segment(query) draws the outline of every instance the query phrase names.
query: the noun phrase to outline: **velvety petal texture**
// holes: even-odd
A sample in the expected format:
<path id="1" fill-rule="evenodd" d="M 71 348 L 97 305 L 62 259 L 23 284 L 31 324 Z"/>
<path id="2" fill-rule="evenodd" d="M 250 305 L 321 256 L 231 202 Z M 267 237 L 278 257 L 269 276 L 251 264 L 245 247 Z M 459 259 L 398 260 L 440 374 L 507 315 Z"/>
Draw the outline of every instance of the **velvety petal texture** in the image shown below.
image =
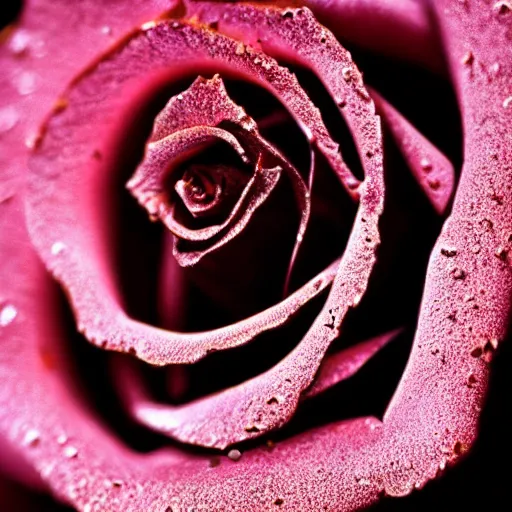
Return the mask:
<path id="1" fill-rule="evenodd" d="M 512 8 L 508 2 L 479 0 L 306 2 L 302 5 L 205 1 L 26 0 L 20 19 L 0 34 L 0 360 L 0 472 L 79 511 L 289 510 L 348 511 L 369 507 L 384 496 L 402 497 L 422 488 L 469 451 L 476 439 L 495 352 L 507 335 L 512 311 Z M 283 300 L 229 324 L 185 331 L 174 327 L 185 319 L 185 301 L 202 290 L 186 289 L 188 270 L 203 271 L 214 256 L 234 253 L 254 226 L 268 232 L 268 248 L 277 261 L 283 245 L 287 263 L 277 277 Z M 378 324 L 378 307 L 367 314 L 388 249 L 385 236 L 404 219 L 386 217 L 395 181 L 407 183 L 442 228 L 430 252 L 415 326 L 393 325 L 367 336 L 364 324 Z M 453 88 L 462 123 L 463 151 L 461 170 L 433 131 L 425 133 L 378 88 L 369 88 L 345 43 L 421 65 L 446 78 Z M 121 174 L 123 195 L 145 214 L 148 230 L 158 225 L 164 255 L 159 293 L 165 294 L 166 319 L 154 324 L 131 313 L 115 254 L 116 233 L 137 230 L 128 217 L 124 218 L 112 192 Z M 313 424 L 302 417 L 337 390 L 356 395 L 363 389 L 360 378 L 399 344 L 408 330 L 414 333 L 404 370 L 383 415 L 364 414 Z M 308 243 L 321 220 L 332 218 L 317 202 L 319 191 L 338 188 L 350 217 L 342 251 L 316 272 L 300 274 L 308 255 L 323 252 L 324 246 Z M 184 391 L 194 378 L 193 369 L 232 353 L 248 368 L 242 380 L 195 396 Z M 90 396 L 95 381 L 109 383 L 119 399 L 109 405 L 147 438 L 159 433 L 157 447 L 134 448 L 116 430 Z M 268 95 L 273 112 L 254 116 L 236 97 L 244 82 Z M 20 495 L 0 478 L 0 506 L 34 510 L 38 499 Z M 267 212 L 279 202 L 288 205 L 274 217 L 289 215 L 290 238 L 272 237 Z M 82 379 L 87 350 L 111 365 L 110 381 L 102 379 L 107 363 L 96 369 L 92 380 Z M 255 374 L 241 351 L 260 345 L 270 363 Z M 184 403 L 155 394 L 160 370 L 172 378 L 169 395 L 190 397 Z M 289 128 L 294 125 L 292 149 L 269 135 Z M 346 149 L 333 123 L 346 127 L 354 150 Z M 308 314 L 312 319 L 290 345 L 290 332 Z M 129 165 L 121 157 L 135 145 L 141 150 Z M 395 172 L 392 146 L 408 172 Z M 251 267 L 252 260 L 237 257 L 237 265 Z M 201 154 L 220 156 L 218 161 L 201 161 Z M 293 159 L 303 143 L 306 157 Z M 292 347 L 276 361 L 281 346 Z M 354 330 L 358 311 L 365 320 Z M 326 174 L 334 180 L 322 189 Z"/>

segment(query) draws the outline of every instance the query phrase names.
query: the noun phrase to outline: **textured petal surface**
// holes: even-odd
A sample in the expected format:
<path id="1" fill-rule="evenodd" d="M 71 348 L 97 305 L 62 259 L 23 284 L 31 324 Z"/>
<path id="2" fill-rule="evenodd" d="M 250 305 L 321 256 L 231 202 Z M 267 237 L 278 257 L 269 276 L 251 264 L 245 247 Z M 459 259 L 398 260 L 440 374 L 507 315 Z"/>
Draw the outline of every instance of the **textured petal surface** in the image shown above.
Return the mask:
<path id="1" fill-rule="evenodd" d="M 376 104 L 377 110 L 383 119 L 391 133 L 397 145 L 400 149 L 414 177 L 435 209 L 440 214 L 445 213 L 454 190 L 455 182 L 455 172 L 450 161 L 391 105 L 381 96 L 373 90 L 371 94 Z"/>
<path id="2" fill-rule="evenodd" d="M 136 88 L 139 95 L 158 86 L 163 79 L 175 78 L 190 70 L 190 66 L 226 68 L 259 83 L 275 92 L 308 133 L 313 134 L 319 149 L 343 170 L 344 164 L 319 115 L 290 72 L 265 55 L 259 61 L 250 59 L 250 53 L 240 51 L 240 43 L 191 24 L 168 21 L 155 26 L 151 24 L 133 35 L 129 43 L 109 54 L 102 64 L 90 69 L 75 81 L 66 99 L 67 107 L 56 109 L 46 126 L 45 136 L 31 161 L 32 170 L 27 203 L 29 226 L 35 244 L 51 272 L 64 285 L 71 297 L 79 328 L 91 342 L 101 346 L 107 341 L 110 349 L 135 353 L 143 360 L 158 365 L 193 361 L 206 354 L 205 347 L 172 343 L 177 338 L 175 334 L 142 324 L 128 317 L 121 307 L 112 270 L 108 268 L 108 235 L 100 222 L 109 215 L 109 200 L 101 201 L 100 191 L 108 187 L 110 159 L 113 133 L 119 132 L 119 119 L 125 119 Z M 378 204 L 379 186 L 375 177 L 381 169 L 377 119 L 368 98 L 363 100 L 358 95 L 363 85 L 355 83 L 348 88 L 359 103 L 364 102 L 361 114 L 354 113 L 354 118 L 360 119 L 366 135 L 365 147 L 371 148 L 375 156 L 369 164 L 369 177 L 364 186 L 368 199 L 369 219 L 377 213 L 374 203 Z M 369 221 L 365 228 L 373 248 L 379 239 L 372 231 L 376 227 Z M 104 87 L 112 72 L 119 76 L 114 87 Z M 73 151 L 61 151 L 64 139 L 68 148 L 75 147 Z M 217 45 L 217 54 L 210 54 L 212 43 Z M 160 43 L 158 52 L 154 51 L 154 40 Z M 313 26 L 314 20 L 308 15 L 306 22 Z M 140 57 L 147 54 L 153 55 L 151 60 Z M 361 121 L 366 118 L 374 118 L 367 124 Z M 234 345 L 242 343 L 240 335 Z M 84 118 L 90 121 L 86 124 L 81 123 Z M 108 116 L 104 110 L 108 104 Z M 97 159 L 99 153 L 105 158 Z"/>
<path id="3" fill-rule="evenodd" d="M 56 55 L 66 55 L 65 63 L 37 71 L 42 91 L 37 102 L 29 97 L 16 101 L 20 92 L 4 81 L 5 98 L 25 114 L 1 142 L 0 251 L 2 255 L 0 331 L 0 433 L 25 457 L 58 496 L 81 510 L 255 510 L 353 510 L 373 504 L 383 493 L 398 497 L 420 487 L 467 451 L 475 437 L 494 350 L 504 338 L 511 312 L 512 282 L 509 255 L 512 196 L 511 90 L 511 18 L 485 1 L 438 0 L 434 5 L 444 40 L 463 115 L 465 136 L 464 165 L 451 213 L 431 256 L 414 346 L 402 380 L 382 422 L 372 417 L 331 424 L 276 444 L 272 450 L 265 448 L 248 449 L 237 462 L 224 457 L 214 466 L 208 457 L 167 449 L 149 454 L 137 454 L 120 443 L 85 405 L 76 387 L 55 313 L 58 307 L 54 286 L 33 250 L 24 227 L 24 212 L 20 192 L 24 178 L 23 141 L 27 131 L 34 129 L 64 83 L 106 45 L 100 27 L 106 25 L 104 3 L 81 2 L 81 9 L 67 10 L 69 3 L 31 4 L 34 18 L 26 17 L 21 28 L 45 30 L 45 42 Z M 108 17 L 113 30 L 127 30 L 150 5 L 131 2 L 118 17 Z M 461 61 L 470 50 L 477 64 L 471 72 Z M 1 50 L 7 76 L 18 66 Z M 331 297 L 339 300 L 340 279 L 336 279 Z M 51 30 L 60 18 L 68 30 Z M 318 322 L 331 323 L 325 309 Z M 125 20 L 127 25 L 114 25 L 111 20 Z M 83 34 L 84 48 L 74 29 Z M 125 4 L 113 2 L 115 8 Z"/>

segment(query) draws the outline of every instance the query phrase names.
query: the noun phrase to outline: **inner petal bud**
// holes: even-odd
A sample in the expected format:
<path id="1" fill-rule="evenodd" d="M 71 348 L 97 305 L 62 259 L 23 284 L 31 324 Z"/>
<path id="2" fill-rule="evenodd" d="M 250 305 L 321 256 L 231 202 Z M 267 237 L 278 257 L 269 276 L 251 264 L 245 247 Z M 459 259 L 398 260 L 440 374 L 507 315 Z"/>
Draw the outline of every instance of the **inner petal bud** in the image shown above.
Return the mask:
<path id="1" fill-rule="evenodd" d="M 248 181 L 249 177 L 238 169 L 223 165 L 212 165 L 192 164 L 184 171 L 181 178 L 175 183 L 174 188 L 178 195 L 189 212 L 194 218 L 198 218 L 225 213 L 232 206 Z"/>

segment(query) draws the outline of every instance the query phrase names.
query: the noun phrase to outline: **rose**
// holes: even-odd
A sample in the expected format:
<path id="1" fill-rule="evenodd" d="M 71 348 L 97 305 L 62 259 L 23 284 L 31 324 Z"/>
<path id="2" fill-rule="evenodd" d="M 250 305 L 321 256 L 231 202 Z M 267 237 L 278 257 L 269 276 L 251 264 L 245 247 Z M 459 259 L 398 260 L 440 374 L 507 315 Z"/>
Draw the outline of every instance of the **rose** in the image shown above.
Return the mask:
<path id="1" fill-rule="evenodd" d="M 210 468 L 204 457 L 168 452 L 142 458 L 113 442 L 81 404 L 77 405 L 63 389 L 77 379 L 69 377 L 69 362 L 56 356 L 51 340 L 59 339 L 57 307 L 41 267 L 21 223 L 12 219 L 21 212 L 17 198 L 8 198 L 17 190 L 23 154 L 16 148 L 5 176 L 2 235 L 7 240 L 1 251 L 9 263 L 1 276 L 11 293 L 2 306 L 3 339 L 7 341 L 4 390 L 11 395 L 0 424 L 11 447 L 22 454 L 4 458 L 28 479 L 31 474 L 20 462 L 26 458 L 59 497 L 82 508 L 181 509 L 194 505 L 209 510 L 231 508 L 348 509 L 372 502 L 381 490 L 396 496 L 421 485 L 468 449 L 476 433 L 477 409 L 482 401 L 490 357 L 507 326 L 510 290 L 507 249 L 510 214 L 507 205 L 508 131 L 507 50 L 496 44 L 507 36 L 507 2 L 475 12 L 469 5 L 456 3 L 448 8 L 434 6 L 464 114 L 465 162 L 452 212 L 432 252 L 417 333 L 409 364 L 382 424 L 375 419 L 353 420 L 286 440 L 270 452 L 252 449 L 236 465 L 224 460 Z M 192 337 L 165 334 L 131 321 L 122 311 L 106 268 L 107 259 L 99 240 L 98 219 L 81 209 L 108 163 L 103 152 L 90 151 L 84 161 L 84 151 L 116 134 L 114 115 L 125 97 L 114 94 L 123 72 L 156 63 L 133 60 L 142 41 L 154 39 L 157 49 L 172 42 L 162 58 L 176 59 L 176 34 L 187 32 L 197 44 L 189 59 L 208 54 L 217 57 L 227 44 L 230 69 L 258 60 L 270 76 L 280 69 L 263 53 L 215 34 L 211 29 L 254 43 L 254 26 L 263 32 L 278 24 L 264 50 L 272 54 L 276 38 L 315 68 L 352 123 L 354 138 L 364 149 L 362 158 L 367 174 L 352 235 L 327 302 L 309 335 L 309 347 L 289 387 L 282 366 L 257 380 L 256 405 L 243 399 L 250 384 L 179 409 L 177 428 L 175 410 L 164 424 L 154 421 L 160 408 L 140 401 L 131 372 L 125 390 L 132 413 L 148 425 L 184 442 L 223 448 L 283 425 L 294 411 L 297 400 L 348 375 L 343 364 L 366 359 L 382 344 L 382 337 L 326 360 L 313 386 L 309 387 L 323 355 L 317 346 L 333 338 L 347 307 L 359 303 L 373 264 L 378 216 L 382 200 L 378 122 L 371 112 L 372 103 L 355 67 L 342 65 L 349 57 L 305 10 L 263 11 L 255 7 L 191 4 L 186 18 L 198 21 L 165 21 L 147 24 L 119 44 L 120 52 L 111 52 L 77 78 L 60 100 L 57 93 L 98 51 L 92 39 L 74 40 L 73 52 L 84 51 L 82 64 L 68 58 L 51 72 L 36 59 L 44 49 L 21 30 L 8 41 L 7 52 L 18 56 L 15 65 L 9 56 L 9 73 L 35 119 L 16 117 L 24 105 L 12 102 L 4 112 L 7 138 L 21 132 L 24 123 L 37 127 L 43 107 L 35 108 L 28 103 L 33 88 L 40 84 L 38 102 L 57 101 L 42 138 L 27 139 L 34 148 L 26 187 L 27 225 L 40 258 L 66 289 L 82 331 L 91 342 L 122 351 L 135 350 L 140 358 L 159 364 L 186 362 L 202 356 L 188 347 L 198 346 L 202 352 L 244 342 L 270 325 L 268 313 L 255 318 L 246 338 L 205 336 L 194 346 Z M 372 92 L 376 104 L 415 176 L 438 211 L 447 207 L 453 175 L 448 161 L 382 98 Z M 163 185 L 158 180 L 142 193 L 135 175 L 132 189 L 151 214 L 160 214 L 175 232 L 184 230 L 168 216 L 177 204 L 200 209 L 214 195 L 216 174 L 196 165 L 179 174 L 174 186 L 181 199 L 162 200 Z M 255 168 L 253 176 L 285 167 L 304 220 L 309 216 L 304 181 L 242 118 L 227 119 Z M 285 71 L 273 85 L 311 136 L 310 141 L 338 172 L 351 195 L 356 196 L 321 121 Z M 143 177 L 155 170 L 151 149 L 189 149 L 190 134 L 231 140 L 232 131 L 213 132 L 219 121 L 201 120 L 202 131 L 187 125 L 153 140 L 138 172 Z M 417 6 L 380 11 L 374 19 L 377 37 L 389 18 L 404 24 L 418 39 L 411 57 L 433 64 L 427 30 L 413 30 L 414 23 L 427 27 Z M 205 106 L 224 101 L 222 112 L 237 110 L 224 95 L 219 79 L 194 83 L 183 95 L 189 112 L 201 96 L 200 87 L 213 97 Z M 135 16 L 150 20 L 157 13 L 118 6 L 119 14 L 108 11 L 109 25 L 99 23 L 101 36 L 125 32 Z M 331 280 L 330 270 L 292 295 L 300 305 Z M 25 30 L 36 30 L 45 19 L 60 19 L 67 11 L 44 5 L 36 21 L 27 14 Z M 69 33 L 62 29 L 42 40 L 52 51 L 65 46 Z M 262 187 L 254 187 L 241 211 L 254 215 Z M 356 19 L 368 7 L 364 2 L 339 6 Z M 243 214 L 231 218 L 225 236 L 234 242 Z M 479 37 L 470 46 L 460 20 L 474 28 Z M 485 304 L 476 300 L 482 286 L 495 283 Z M 106 13 L 92 3 L 83 12 L 100 20 Z M 77 169 L 86 174 L 81 189 L 68 177 Z M 274 413 L 258 416 L 258 399 L 265 401 Z M 276 307 L 278 325 L 290 316 L 289 309 Z M 115 365 L 122 381 L 131 370 L 122 362 Z M 266 169 L 256 157 L 262 154 L 278 165 Z M 353 284 L 347 294 L 340 293 L 341 276 Z M 145 45 L 140 55 L 150 56 L 152 45 Z M 192 247 L 181 254 L 197 254 L 197 244 Z M 283 394 L 265 394 L 274 385 Z M 192 122 L 205 113 L 203 109 L 192 114 Z M 177 110 L 171 118 L 186 124 Z M 108 64 L 120 65 L 108 76 Z M 338 17 L 335 28 L 342 28 L 344 17 Z M 222 167 L 215 167 L 222 178 L 228 176 Z M 298 253 L 300 239 L 291 249 Z M 86 101 L 87 90 L 95 101 Z"/>

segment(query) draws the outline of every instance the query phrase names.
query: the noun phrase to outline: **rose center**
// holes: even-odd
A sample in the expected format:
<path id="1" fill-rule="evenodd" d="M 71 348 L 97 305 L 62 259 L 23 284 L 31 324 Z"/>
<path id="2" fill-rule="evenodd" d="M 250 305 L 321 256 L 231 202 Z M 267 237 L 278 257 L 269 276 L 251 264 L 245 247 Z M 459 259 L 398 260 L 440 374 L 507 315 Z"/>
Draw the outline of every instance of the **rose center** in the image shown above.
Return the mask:
<path id="1" fill-rule="evenodd" d="M 175 188 L 181 197 L 186 196 L 189 202 L 198 203 L 204 205 L 212 202 L 216 196 L 222 193 L 223 189 L 223 179 L 215 180 L 216 176 L 203 166 L 195 166 L 185 171 L 182 178 L 176 183 Z"/>
<path id="2" fill-rule="evenodd" d="M 185 170 L 182 176 L 175 184 L 174 188 L 189 212 L 196 218 L 207 215 L 218 214 L 231 205 L 229 199 L 236 199 L 248 179 L 238 169 L 223 165 L 206 165 L 194 164 Z"/>

